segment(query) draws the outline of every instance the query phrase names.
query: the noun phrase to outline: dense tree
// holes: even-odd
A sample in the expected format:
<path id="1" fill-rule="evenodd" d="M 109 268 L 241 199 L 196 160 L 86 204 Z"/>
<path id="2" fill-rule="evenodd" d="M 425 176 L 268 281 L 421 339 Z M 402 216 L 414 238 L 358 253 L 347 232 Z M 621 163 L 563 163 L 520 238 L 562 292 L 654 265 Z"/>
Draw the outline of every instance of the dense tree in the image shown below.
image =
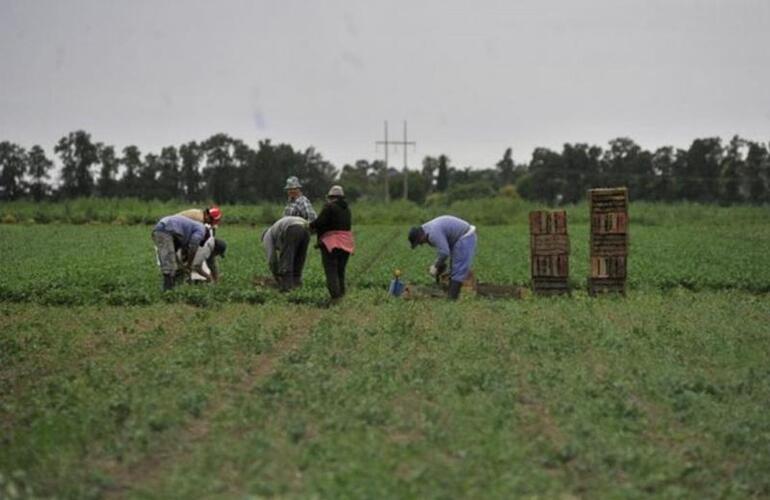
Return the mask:
<path id="1" fill-rule="evenodd" d="M 162 149 L 158 162 L 158 197 L 163 200 L 168 200 L 181 197 L 182 187 L 178 153 L 175 147 L 170 146 Z"/>
<path id="2" fill-rule="evenodd" d="M 40 201 L 49 194 L 50 188 L 46 180 L 50 178 L 50 171 L 53 165 L 52 161 L 46 157 L 45 153 L 41 146 L 35 145 L 30 149 L 28 157 L 28 175 L 31 180 L 29 184 L 29 192 L 35 201 Z"/>
<path id="3" fill-rule="evenodd" d="M 148 152 L 145 156 L 138 173 L 137 186 L 140 198 L 147 200 L 158 199 L 160 194 L 160 190 L 157 182 L 160 168 L 159 159 L 158 155 Z"/>
<path id="4" fill-rule="evenodd" d="M 720 138 L 695 139 L 687 151 L 687 161 L 684 175 L 680 175 L 682 186 L 681 196 L 686 199 L 703 202 L 712 202 L 718 200 L 718 183 L 722 158 L 722 147 Z"/>
<path id="5" fill-rule="evenodd" d="M 753 141 L 749 141 L 745 164 L 745 175 L 746 189 L 748 193 L 748 198 L 754 203 L 761 203 L 767 201 L 767 186 L 766 182 L 768 173 L 768 152 L 762 144 Z"/>
<path id="6" fill-rule="evenodd" d="M 143 168 L 141 153 L 138 147 L 131 145 L 123 148 L 123 155 L 120 162 L 124 169 L 123 175 L 120 181 L 120 192 L 122 196 L 133 197 L 140 197 L 140 186 L 139 175 Z"/>
<path id="7" fill-rule="evenodd" d="M 203 178 L 208 191 L 207 195 L 217 203 L 232 203 L 237 200 L 236 191 L 237 193 L 238 179 L 236 173 L 234 157 L 235 141 L 227 135 L 221 133 L 213 136 L 202 143 L 202 148 L 205 153 L 205 166 L 203 170 Z"/>
<path id="8" fill-rule="evenodd" d="M 427 156 L 423 160 L 421 174 L 425 183 L 427 190 L 426 194 L 428 195 L 432 193 L 435 188 L 436 178 L 439 166 L 439 161 L 437 157 Z"/>
<path id="9" fill-rule="evenodd" d="M 502 159 L 496 163 L 496 167 L 498 171 L 499 181 L 499 185 L 504 185 L 513 184 L 516 180 L 516 171 L 515 164 L 512 157 L 512 148 L 508 147 L 506 150 Z"/>
<path id="10" fill-rule="evenodd" d="M 562 175 L 564 171 L 563 157 L 560 154 L 546 148 L 536 148 L 532 156 L 529 169 L 529 182 L 531 187 L 525 196 L 530 198 L 544 201 L 550 203 L 560 203 L 565 189 L 565 182 Z"/>
<path id="11" fill-rule="evenodd" d="M 661 201 L 674 199 L 678 188 L 675 182 L 675 171 L 678 165 L 685 156 L 685 152 L 680 149 L 678 153 L 672 147 L 667 146 L 658 149 L 652 156 L 651 162 L 653 171 L 654 178 L 649 195 L 651 200 L 656 200 Z"/>
<path id="12" fill-rule="evenodd" d="M 127 146 L 117 159 L 114 146 L 92 142 L 89 134 L 79 129 L 60 139 L 54 150 L 62 162 L 60 190 L 53 191 L 48 181 L 53 164 L 40 146 L 33 147 L 28 154 L 22 147 L 7 141 L 0 143 L 0 199 L 15 199 L 28 195 L 38 201 L 51 194 L 58 197 L 97 196 L 131 196 L 146 199 L 185 199 L 191 202 L 210 200 L 220 203 L 284 201 L 284 182 L 288 176 L 297 176 L 303 184 L 303 191 L 315 202 L 322 200 L 331 184 L 342 183 L 351 199 L 379 200 L 404 197 L 404 173 L 394 168 L 386 168 L 384 162 L 361 160 L 343 167 L 340 172 L 313 147 L 298 151 L 288 144 L 274 144 L 268 139 L 260 140 L 256 149 L 225 134 L 216 134 L 201 142 L 191 141 L 179 147 L 169 146 L 143 157 L 137 146 Z M 535 149 L 529 164 L 515 165 L 512 151 L 509 147 L 493 168 L 453 168 L 446 155 L 424 157 L 421 171 L 409 172 L 409 200 L 422 202 L 430 196 L 431 204 L 500 193 L 500 186 L 510 186 L 506 192 L 514 193 L 512 183 L 522 197 L 552 204 L 574 203 L 584 199 L 586 188 L 607 186 L 628 186 L 632 200 L 688 200 L 729 204 L 744 201 L 763 203 L 770 202 L 770 153 L 767 145 L 734 137 L 724 146 L 719 138 L 695 139 L 687 150 L 664 146 L 652 152 L 645 150 L 629 138 L 621 137 L 609 141 L 608 149 L 582 143 L 566 143 L 560 153 L 544 148 Z M 96 183 L 92 170 L 99 165 Z"/>
<path id="13" fill-rule="evenodd" d="M 740 174 L 745 168 L 743 149 L 745 149 L 745 142 L 736 135 L 731 140 L 724 153 L 720 174 L 720 181 L 719 198 L 723 203 L 728 204 L 739 202 L 741 198 Z"/>
<path id="14" fill-rule="evenodd" d="M 201 147 L 195 141 L 191 141 L 183 145 L 179 149 L 179 155 L 181 158 L 181 195 L 188 201 L 197 201 L 201 199 L 201 185 L 202 177 L 200 171 L 200 166 L 203 154 Z"/>
<path id="15" fill-rule="evenodd" d="M 6 140 L 0 143 L 0 199 L 12 200 L 17 199 L 24 195 L 25 191 L 24 175 L 27 169 L 27 154 L 23 148 Z"/>
<path id="16" fill-rule="evenodd" d="M 116 178 L 119 166 L 119 160 L 116 156 L 114 146 L 106 146 L 98 144 L 98 152 L 99 162 L 101 166 L 100 173 L 97 183 L 97 193 L 103 197 L 110 197 L 117 196 L 118 192 L 118 184 Z"/>
<path id="17" fill-rule="evenodd" d="M 438 164 L 436 180 L 436 191 L 441 192 L 445 192 L 449 185 L 449 176 L 450 160 L 447 156 L 442 154 L 438 159 Z"/>
<path id="18" fill-rule="evenodd" d="M 94 177 L 91 169 L 99 160 L 97 145 L 92 142 L 90 134 L 81 130 L 70 133 L 66 136 L 61 138 L 54 150 L 60 157 L 62 162 L 61 181 L 62 179 L 61 189 L 64 195 L 69 197 L 90 196 L 94 189 Z"/>

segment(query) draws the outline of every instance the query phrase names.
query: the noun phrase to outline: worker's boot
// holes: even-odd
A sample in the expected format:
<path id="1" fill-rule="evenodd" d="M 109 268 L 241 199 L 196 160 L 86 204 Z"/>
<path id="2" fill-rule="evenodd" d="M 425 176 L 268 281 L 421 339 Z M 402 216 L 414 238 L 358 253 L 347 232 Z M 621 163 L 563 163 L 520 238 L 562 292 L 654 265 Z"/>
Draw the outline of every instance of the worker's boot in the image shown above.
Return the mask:
<path id="1" fill-rule="evenodd" d="M 163 277 L 163 291 L 167 291 L 173 289 L 175 284 L 175 280 L 174 275 L 168 274 L 164 274 Z"/>
<path id="2" fill-rule="evenodd" d="M 459 297 L 461 288 L 463 284 L 462 282 L 452 280 L 449 285 L 448 296 L 451 300 L 457 300 Z"/>
<path id="3" fill-rule="evenodd" d="M 292 277 L 288 275 L 284 275 L 284 276 L 279 277 L 278 282 L 279 286 L 279 290 L 282 292 L 287 292 L 291 290 L 292 288 Z"/>

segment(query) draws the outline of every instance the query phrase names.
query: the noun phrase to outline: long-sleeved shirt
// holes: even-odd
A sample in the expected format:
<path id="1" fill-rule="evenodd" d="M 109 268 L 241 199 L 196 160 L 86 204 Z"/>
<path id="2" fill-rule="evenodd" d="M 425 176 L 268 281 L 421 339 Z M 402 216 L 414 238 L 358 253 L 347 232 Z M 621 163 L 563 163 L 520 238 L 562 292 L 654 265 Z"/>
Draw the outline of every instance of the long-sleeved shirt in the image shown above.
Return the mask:
<path id="1" fill-rule="evenodd" d="M 155 227 L 155 231 L 163 231 L 171 234 L 174 239 L 176 245 L 185 248 L 194 255 L 206 235 L 206 230 L 203 224 L 195 221 L 184 216 L 174 215 L 162 218 Z"/>
<path id="2" fill-rule="evenodd" d="M 285 242 L 285 235 L 288 228 L 295 225 L 300 225 L 306 229 L 308 226 L 308 221 L 302 217 L 294 216 L 284 216 L 273 224 L 271 227 L 266 230 L 262 237 L 262 242 L 266 252 L 268 264 L 271 270 L 277 269 L 278 261 L 278 252 L 283 249 Z"/>
<path id="3" fill-rule="evenodd" d="M 455 243 L 471 229 L 471 225 L 467 222 L 454 216 L 440 216 L 422 225 L 422 229 L 427 235 L 429 244 L 437 249 L 437 262 L 444 262 L 450 255 Z"/>
<path id="4" fill-rule="evenodd" d="M 302 195 L 297 198 L 289 202 L 285 207 L 283 215 L 286 216 L 295 216 L 304 218 L 306 221 L 311 222 L 316 219 L 317 215 L 309 199 L 303 195 Z"/>

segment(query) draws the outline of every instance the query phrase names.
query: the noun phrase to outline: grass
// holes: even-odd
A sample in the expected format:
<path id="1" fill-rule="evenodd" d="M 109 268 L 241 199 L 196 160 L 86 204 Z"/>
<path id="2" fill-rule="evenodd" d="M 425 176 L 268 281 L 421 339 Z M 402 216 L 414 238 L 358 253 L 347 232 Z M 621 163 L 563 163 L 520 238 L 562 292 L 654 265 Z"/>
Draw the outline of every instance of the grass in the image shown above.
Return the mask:
<path id="1" fill-rule="evenodd" d="M 754 210 L 721 209 L 699 223 L 691 213 L 664 224 L 633 224 L 628 297 L 589 298 L 583 290 L 587 268 L 587 225 L 576 217 L 571 224 L 573 293 L 570 297 L 494 300 L 464 296 L 457 304 L 435 299 L 407 301 L 388 299 L 384 293 L 393 268 L 400 267 L 408 281 L 427 284 L 428 249 L 408 250 L 405 225 L 355 226 L 358 249 L 349 266 L 350 293 L 340 305 L 328 307 L 318 255 L 311 249 L 303 289 L 286 295 L 252 286 L 253 275 L 267 273 L 257 227 L 224 225 L 220 233 L 229 243 L 222 284 L 215 287 L 183 287 L 163 296 L 147 226 L 5 224 L 0 227 L 0 248 L 6 264 L 0 278 L 0 498 L 242 498 L 246 497 L 551 498 L 762 498 L 770 496 L 770 419 L 766 418 L 770 394 L 770 268 L 764 264 L 770 231 Z M 523 221 L 507 226 L 480 226 L 476 273 L 483 282 L 527 284 L 528 232 Z M 651 220 L 664 220 L 667 208 L 649 210 Z"/>
<path id="2" fill-rule="evenodd" d="M 66 311 L 48 306 L 5 304 L 0 308 L 3 345 L 0 470 L 20 488 L 28 486 L 34 494 L 67 498 L 108 497 L 164 498 L 268 496 L 374 497 L 663 496 L 744 498 L 769 495 L 770 427 L 766 414 L 770 388 L 767 322 L 770 300 L 741 292 L 704 292 L 634 293 L 627 299 L 537 299 L 521 302 L 465 300 L 456 305 L 440 301 L 407 302 L 382 300 L 374 291 L 360 290 L 335 310 L 301 306 L 231 304 L 203 310 L 189 306 L 79 307 Z"/>

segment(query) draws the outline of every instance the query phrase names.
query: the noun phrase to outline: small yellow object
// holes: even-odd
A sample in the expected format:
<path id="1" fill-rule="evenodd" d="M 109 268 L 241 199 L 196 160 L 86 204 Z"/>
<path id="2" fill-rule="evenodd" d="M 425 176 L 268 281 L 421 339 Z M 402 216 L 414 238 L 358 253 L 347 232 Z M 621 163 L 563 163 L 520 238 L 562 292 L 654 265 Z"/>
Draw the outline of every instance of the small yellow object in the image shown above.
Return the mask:
<path id="1" fill-rule="evenodd" d="M 399 269 L 395 269 L 393 274 L 394 274 L 395 277 L 400 277 L 401 275 L 401 270 Z"/>

